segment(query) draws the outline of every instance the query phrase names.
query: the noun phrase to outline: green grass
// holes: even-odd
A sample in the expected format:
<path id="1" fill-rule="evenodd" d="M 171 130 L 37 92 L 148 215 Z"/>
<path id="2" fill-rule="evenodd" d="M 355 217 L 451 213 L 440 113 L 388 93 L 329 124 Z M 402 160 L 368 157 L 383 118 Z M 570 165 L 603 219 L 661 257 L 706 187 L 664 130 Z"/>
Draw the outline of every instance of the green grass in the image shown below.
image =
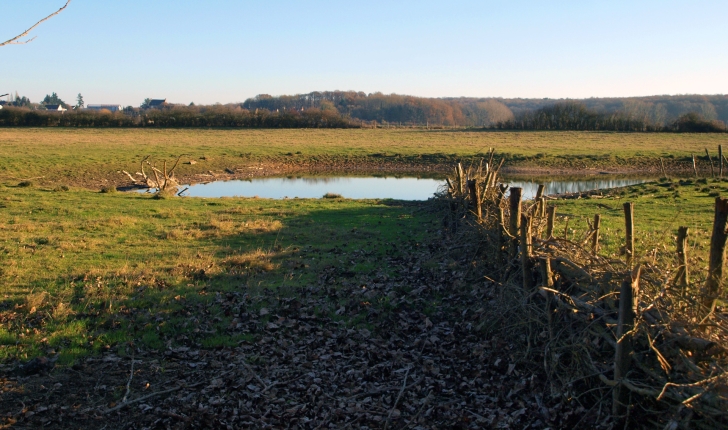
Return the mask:
<path id="1" fill-rule="evenodd" d="M 712 228 L 715 198 L 717 195 L 728 196 L 728 182 L 701 179 L 699 184 L 695 179 L 679 180 L 675 179 L 638 185 L 615 190 L 606 198 L 593 198 L 551 201 L 550 204 L 557 206 L 557 220 L 554 230 L 556 236 L 563 237 L 566 231 L 570 239 L 582 237 L 588 229 L 586 220 L 593 221 L 594 214 L 601 213 L 601 230 L 600 241 L 602 249 L 601 254 L 616 258 L 620 257 L 620 247 L 624 246 L 625 226 L 623 207 L 624 202 L 634 202 L 635 251 L 637 258 L 652 261 L 656 258 L 665 258 L 669 261 L 674 257 L 678 226 L 689 226 L 689 255 L 696 271 L 707 269 L 707 259 Z"/>
<path id="2" fill-rule="evenodd" d="M 2 218 L 0 225 L 0 282 L 0 360 L 21 359 L 49 353 L 59 354 L 59 363 L 68 364 L 80 356 L 111 348 L 125 348 L 125 342 L 134 342 L 152 350 L 176 344 L 180 335 L 208 349 L 229 346 L 249 339 L 225 333 L 234 317 L 217 304 L 221 293 L 255 294 L 267 288 L 286 295 L 298 286 L 317 285 L 321 274 L 332 268 L 346 272 L 350 280 L 375 271 L 387 273 L 388 268 L 382 262 L 397 242 L 422 240 L 433 216 L 409 206 L 372 200 L 322 199 L 157 199 L 134 193 L 101 193 L 77 189 L 54 191 L 51 187 L 0 187 Z"/>
<path id="3" fill-rule="evenodd" d="M 238 168 L 258 171 L 259 163 L 286 168 L 301 166 L 334 166 L 365 161 L 371 165 L 395 162 L 434 164 L 451 163 L 461 158 L 487 152 L 491 146 L 507 158 L 509 166 L 574 169 L 591 168 L 658 168 L 660 156 L 669 164 L 671 160 L 685 160 L 693 153 L 701 155 L 706 147 L 713 151 L 724 141 L 721 134 L 629 133 L 591 132 L 511 132 L 362 129 L 338 130 L 304 129 L 300 130 L 110 129 L 0 128 L 0 179 L 15 184 L 26 182 L 31 184 L 82 185 L 95 189 L 128 181 L 121 171 L 137 172 L 142 157 L 149 156 L 161 165 L 162 159 L 170 161 L 184 153 L 183 163 L 194 160 L 195 164 L 180 164 L 177 174 L 195 179 L 193 175 Z"/>

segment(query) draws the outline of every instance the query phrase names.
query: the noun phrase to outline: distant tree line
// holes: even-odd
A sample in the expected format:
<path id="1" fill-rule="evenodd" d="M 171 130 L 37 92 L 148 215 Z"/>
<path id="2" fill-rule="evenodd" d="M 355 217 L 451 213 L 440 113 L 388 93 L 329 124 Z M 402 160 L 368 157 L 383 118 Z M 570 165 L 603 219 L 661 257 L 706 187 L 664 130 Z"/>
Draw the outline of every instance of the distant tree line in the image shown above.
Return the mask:
<path id="1" fill-rule="evenodd" d="M 273 112 L 262 109 L 252 111 L 235 106 L 175 106 L 170 108 L 141 111 L 122 111 L 118 112 L 79 110 L 69 111 L 62 113 L 11 107 L 0 110 L 0 126 L 27 126 L 42 127 L 46 126 L 67 127 L 166 127 L 171 128 L 194 127 L 232 127 L 255 128 L 343 128 L 357 126 L 337 113 L 314 108 L 297 111 Z"/>
<path id="2" fill-rule="evenodd" d="M 684 131 L 688 130 L 723 131 L 728 120 L 728 96 L 722 95 L 711 96 L 693 95 L 639 97 L 631 98 L 594 98 L 578 100 L 481 98 L 423 98 L 403 95 L 346 91 L 331 91 L 273 97 L 264 93 L 244 102 L 240 105 L 247 109 L 293 110 L 311 107 L 336 111 L 348 118 L 392 124 L 415 125 L 434 125 L 534 130 L 603 130 L 626 131 Z M 691 113 L 690 121 L 682 117 Z"/>
<path id="3" fill-rule="evenodd" d="M 348 91 L 333 91 L 279 96 L 262 94 L 238 104 L 217 105 L 165 105 L 160 108 L 152 108 L 147 98 L 139 108 L 128 106 L 122 112 L 94 111 L 83 110 L 83 97 L 78 94 L 76 106 L 60 117 L 55 113 L 43 113 L 44 107 L 16 94 L 6 106 L 25 109 L 3 109 L 0 113 L 0 126 L 15 126 L 138 127 L 251 127 L 262 128 L 355 127 L 376 124 L 387 126 L 434 126 L 483 128 L 506 130 L 597 130 L 635 132 L 670 131 L 681 132 L 723 132 L 728 118 L 728 96 L 660 96 L 633 98 L 594 98 L 578 100 L 478 98 L 426 98 L 402 95 Z M 46 96 L 42 103 L 67 105 L 55 94 Z"/>
<path id="4" fill-rule="evenodd" d="M 668 124 L 655 123 L 645 116 L 636 116 L 624 111 L 602 112 L 587 108 L 584 103 L 570 101 L 558 103 L 533 110 L 525 110 L 520 113 L 510 120 L 497 123 L 494 128 L 505 130 L 568 130 L 601 131 L 639 132 L 654 131 L 699 132 L 725 132 L 725 126 L 723 122 L 716 120 L 707 120 L 700 113 L 690 112 L 682 115 Z"/>
<path id="5" fill-rule="evenodd" d="M 317 108 L 338 113 L 345 117 L 360 120 L 382 123 L 410 125 L 428 125 L 484 127 L 511 119 L 513 115 L 509 108 L 496 99 L 450 99 L 426 98 L 394 94 L 386 95 L 378 92 L 373 94 L 351 91 L 332 91 L 274 97 L 263 93 L 240 104 L 245 109 L 290 110 L 299 110 L 309 108 Z"/>

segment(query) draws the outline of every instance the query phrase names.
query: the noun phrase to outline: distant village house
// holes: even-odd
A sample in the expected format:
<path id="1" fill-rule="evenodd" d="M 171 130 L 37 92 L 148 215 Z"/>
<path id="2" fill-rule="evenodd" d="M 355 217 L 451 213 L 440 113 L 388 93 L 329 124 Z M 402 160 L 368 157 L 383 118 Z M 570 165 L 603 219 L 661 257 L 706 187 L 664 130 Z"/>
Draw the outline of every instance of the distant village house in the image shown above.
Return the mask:
<path id="1" fill-rule="evenodd" d="M 91 110 L 99 111 L 103 110 L 107 110 L 111 112 L 115 112 L 120 111 L 123 109 L 121 105 L 115 104 L 90 104 L 86 106 L 86 109 Z"/>
<path id="2" fill-rule="evenodd" d="M 167 105 L 166 99 L 152 99 L 149 103 L 149 108 L 161 108 Z"/>
<path id="3" fill-rule="evenodd" d="M 66 111 L 68 109 L 63 108 L 62 105 L 56 104 L 49 104 L 45 106 L 48 111 L 53 111 L 62 113 Z"/>

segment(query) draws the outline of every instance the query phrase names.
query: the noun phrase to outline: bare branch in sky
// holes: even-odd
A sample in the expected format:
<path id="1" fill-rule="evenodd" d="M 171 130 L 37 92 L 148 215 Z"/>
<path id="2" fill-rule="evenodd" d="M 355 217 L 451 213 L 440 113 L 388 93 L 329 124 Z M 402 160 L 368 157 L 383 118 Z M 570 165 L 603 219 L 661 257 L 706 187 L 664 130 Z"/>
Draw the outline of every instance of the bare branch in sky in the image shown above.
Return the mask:
<path id="1" fill-rule="evenodd" d="M 66 8 L 70 4 L 71 0 L 67 0 L 65 5 L 55 12 L 40 20 L 31 27 L 24 32 L 19 35 L 8 40 L 4 42 L 0 43 L 0 47 L 11 44 L 25 44 L 34 41 L 35 37 L 22 41 L 18 39 L 20 39 L 26 36 L 34 29 L 39 25 L 45 21 L 58 14 Z"/>

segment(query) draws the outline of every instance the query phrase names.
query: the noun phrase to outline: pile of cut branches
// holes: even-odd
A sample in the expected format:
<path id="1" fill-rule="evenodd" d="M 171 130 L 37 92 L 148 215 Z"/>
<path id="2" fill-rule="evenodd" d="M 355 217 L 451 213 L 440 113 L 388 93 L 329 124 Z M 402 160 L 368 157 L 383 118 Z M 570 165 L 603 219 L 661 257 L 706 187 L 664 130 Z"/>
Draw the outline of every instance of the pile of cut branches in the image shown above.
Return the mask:
<path id="1" fill-rule="evenodd" d="M 598 254 L 599 219 L 578 239 L 559 238 L 553 228 L 555 209 L 547 205 L 541 186 L 535 200 L 521 201 L 519 188 L 510 189 L 499 182 L 499 168 L 492 149 L 486 162 L 464 169 L 460 163 L 438 197 L 450 239 L 474 254 L 476 271 L 494 286 L 493 294 L 482 317 L 481 327 L 489 333 L 518 340 L 520 360 L 535 370 L 546 372 L 551 394 L 577 400 L 586 405 L 583 420 L 596 427 L 631 425 L 665 428 L 716 428 L 728 425 L 728 321 L 718 301 L 706 301 L 701 279 L 694 277 L 692 284 L 681 273 L 651 261 L 638 261 L 628 242 L 625 246 L 626 260 L 612 259 Z"/>

